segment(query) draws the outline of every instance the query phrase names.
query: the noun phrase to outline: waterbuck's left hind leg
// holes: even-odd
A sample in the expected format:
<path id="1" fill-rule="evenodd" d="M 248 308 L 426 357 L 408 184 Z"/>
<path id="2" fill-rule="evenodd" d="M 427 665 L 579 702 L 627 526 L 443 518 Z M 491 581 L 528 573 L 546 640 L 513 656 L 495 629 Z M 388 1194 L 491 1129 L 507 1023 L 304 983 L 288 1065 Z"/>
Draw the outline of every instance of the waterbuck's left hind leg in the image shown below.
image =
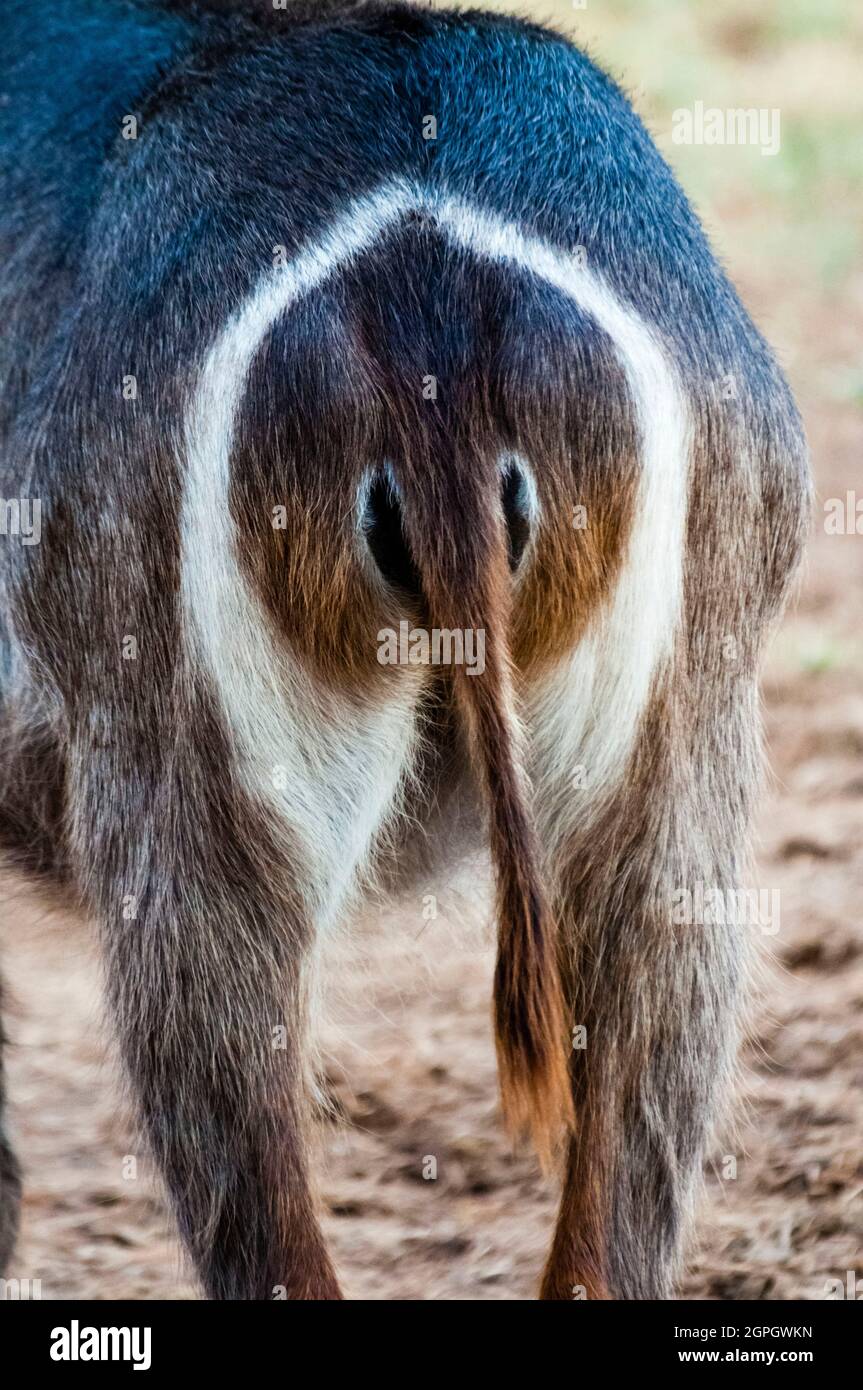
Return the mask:
<path id="1" fill-rule="evenodd" d="M 134 714 L 128 709 L 94 739 L 91 719 L 75 737 L 70 784 L 72 856 L 102 924 L 109 995 L 132 1088 L 147 1138 L 167 1184 L 182 1235 L 211 1299 L 336 1299 L 341 1295 L 315 1214 L 307 1148 L 307 1024 L 316 930 L 327 885 L 303 844 L 265 798 L 246 789 L 216 723 L 201 708 L 159 748 L 142 735 L 130 756 Z M 296 798 L 306 804 L 315 787 L 294 787 Z M 154 750 L 155 764 L 148 773 L 147 747 Z"/>
<path id="2" fill-rule="evenodd" d="M 146 1138 L 163 1175 L 183 1238 L 209 1297 L 219 1299 L 333 1299 L 341 1297 L 314 1210 L 305 1144 L 306 1098 L 303 1049 L 307 986 L 304 976 L 312 946 L 312 923 L 284 867 L 284 853 L 252 806 L 245 812 L 203 775 L 180 771 L 161 805 L 128 769 L 125 783 L 91 756 L 88 771 L 73 788 L 74 834 L 80 845 L 87 838 L 92 894 L 102 925 L 110 1000 L 126 1068 Z M 109 824 L 103 812 L 106 803 L 113 807 Z"/>

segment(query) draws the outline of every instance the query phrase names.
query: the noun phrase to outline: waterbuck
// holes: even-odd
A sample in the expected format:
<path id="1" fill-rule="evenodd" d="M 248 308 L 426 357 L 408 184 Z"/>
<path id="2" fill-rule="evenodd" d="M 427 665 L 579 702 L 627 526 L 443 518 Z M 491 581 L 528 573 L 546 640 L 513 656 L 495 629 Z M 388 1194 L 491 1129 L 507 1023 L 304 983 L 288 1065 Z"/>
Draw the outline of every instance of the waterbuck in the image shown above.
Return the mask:
<path id="1" fill-rule="evenodd" d="M 100 923 L 110 1005 L 140 1119 L 208 1297 L 339 1299 L 340 1287 L 317 1221 L 309 1151 L 319 948 L 375 883 L 408 883 L 419 824 L 426 876 L 452 852 L 451 816 L 489 850 L 497 882 L 494 1023 L 505 1117 L 565 1168 L 559 1218 L 542 1284 L 543 1298 L 652 1299 L 671 1295 L 712 1121 L 734 1060 L 751 930 L 736 922 L 680 922 L 673 904 L 697 885 L 732 894 L 745 875 L 747 827 L 759 764 L 757 673 L 764 642 L 794 573 L 809 509 L 806 448 L 788 385 L 710 250 L 684 195 L 621 91 L 569 41 L 545 28 L 499 16 L 384 2 L 57 0 L 41 8 L 6 0 L 0 18 L 0 484 L 7 524 L 0 538 L 0 832 L 8 861 L 64 891 Z M 19 1176 L 6 1140 L 0 1147 L 0 1257 L 12 1247 Z M 405 661 L 381 655 L 405 623 L 413 635 Z"/>

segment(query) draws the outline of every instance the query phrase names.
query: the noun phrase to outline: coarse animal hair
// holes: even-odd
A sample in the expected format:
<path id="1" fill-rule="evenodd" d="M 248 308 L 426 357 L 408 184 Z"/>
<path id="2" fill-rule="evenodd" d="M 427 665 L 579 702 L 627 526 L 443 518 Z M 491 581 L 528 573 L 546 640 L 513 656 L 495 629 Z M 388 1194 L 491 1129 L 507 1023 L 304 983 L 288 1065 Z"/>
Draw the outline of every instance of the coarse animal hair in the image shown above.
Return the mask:
<path id="1" fill-rule="evenodd" d="M 487 843 L 497 876 L 494 1020 L 504 1110 L 514 1131 L 529 1130 L 546 1161 L 566 1143 L 564 1193 L 541 1293 L 546 1299 L 670 1297 L 713 1118 L 733 1065 L 747 975 L 747 928 L 677 922 L 674 894 L 698 882 L 729 893 L 741 882 L 760 759 L 756 684 L 761 652 L 797 567 L 808 511 L 808 469 L 801 425 L 782 374 L 709 249 L 694 214 L 624 95 L 574 45 L 549 29 L 494 15 L 381 2 L 272 5 L 211 0 L 56 0 L 35 31 L 20 0 L 0 17 L 4 102 L 0 107 L 0 478 L 4 496 L 40 502 L 39 543 L 0 536 L 0 840 L 11 862 L 80 899 L 101 923 L 110 1002 L 137 1108 L 207 1295 L 219 1298 L 340 1298 L 339 1284 L 317 1220 L 307 1141 L 319 947 L 373 880 L 406 886 L 415 823 L 440 863 L 451 857 L 456 815 L 463 845 Z M 382 656 L 401 631 L 458 633 L 448 661 Z M 0 1129 L 0 1261 L 11 1252 L 18 1192 L 15 1162 Z M 482 639 L 483 670 L 462 658 Z"/>

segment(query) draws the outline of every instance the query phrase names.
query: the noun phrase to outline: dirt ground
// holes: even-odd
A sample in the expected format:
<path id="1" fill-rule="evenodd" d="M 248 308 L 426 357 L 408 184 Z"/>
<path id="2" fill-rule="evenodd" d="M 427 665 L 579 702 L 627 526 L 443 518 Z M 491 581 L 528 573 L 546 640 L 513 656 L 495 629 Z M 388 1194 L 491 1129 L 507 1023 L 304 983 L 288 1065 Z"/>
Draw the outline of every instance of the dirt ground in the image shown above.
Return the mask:
<path id="1" fill-rule="evenodd" d="M 813 447 L 819 497 L 802 593 L 773 644 L 765 685 L 765 718 L 772 777 L 760 810 L 757 884 L 780 891 L 781 929 L 762 941 L 768 962 L 747 1045 L 734 1136 L 720 1136 L 710 1163 L 682 1297 L 718 1299 L 819 1299 L 850 1270 L 863 1283 L 863 924 L 863 645 L 859 631 L 863 536 L 826 534 L 822 502 L 862 485 L 863 415 L 858 353 L 863 314 L 863 271 L 850 267 L 830 286 L 805 259 L 773 258 L 760 230 L 761 206 L 732 189 L 714 200 L 712 225 L 724 228 L 723 251 L 756 318 L 776 343 L 797 391 Z M 439 892 L 439 918 L 425 922 L 420 901 L 356 927 L 339 963 L 339 1022 L 327 1032 L 328 1087 L 346 1122 L 327 1126 L 320 1165 L 325 1221 L 348 1296 L 359 1299 L 532 1299 L 553 1222 L 555 1191 L 527 1154 L 513 1155 L 499 1125 L 489 1015 L 492 948 L 475 906 L 485 886 L 482 867 Z M 86 927 L 34 904 L 16 880 L 0 880 L 0 945 L 10 996 L 7 1020 L 12 1121 L 25 1176 L 24 1224 L 11 1275 L 41 1280 L 43 1298 L 195 1298 L 164 1204 L 115 1081 L 113 1051 L 100 1020 L 98 973 Z M 854 371 L 856 388 L 833 390 Z"/>

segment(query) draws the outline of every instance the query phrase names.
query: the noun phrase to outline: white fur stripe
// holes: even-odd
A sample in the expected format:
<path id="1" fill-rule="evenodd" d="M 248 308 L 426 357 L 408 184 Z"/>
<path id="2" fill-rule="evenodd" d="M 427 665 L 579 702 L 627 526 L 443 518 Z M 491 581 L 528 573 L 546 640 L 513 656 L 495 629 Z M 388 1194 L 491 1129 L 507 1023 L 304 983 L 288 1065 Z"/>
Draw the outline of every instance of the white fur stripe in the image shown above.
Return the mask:
<path id="1" fill-rule="evenodd" d="M 529 271 L 569 296 L 609 334 L 627 378 L 639 422 L 642 446 L 639 491 L 628 550 L 613 595 L 582 641 L 534 697 L 529 730 L 538 763 L 551 783 L 543 800 L 549 823 L 580 814 L 601 789 L 611 787 L 625 767 L 654 677 L 670 652 L 680 615 L 683 542 L 690 443 L 686 404 L 663 348 L 641 318 L 618 300 L 599 276 L 567 254 L 462 201 L 394 182 L 351 205 L 314 245 L 304 250 L 286 267 L 269 273 L 218 337 L 207 355 L 186 425 L 187 466 L 182 520 L 183 590 L 188 639 L 214 680 L 234 742 L 239 771 L 249 789 L 272 805 L 305 847 L 309 865 L 309 888 L 317 909 L 327 917 L 337 912 L 394 796 L 411 748 L 417 686 L 400 682 L 400 694 L 388 708 L 369 707 L 363 714 L 311 679 L 277 636 L 237 562 L 235 536 L 228 503 L 231 452 L 237 414 L 254 354 L 278 316 L 369 247 L 410 210 L 425 211 L 451 240 L 471 253 Z M 572 769 L 579 762 L 587 767 L 587 791 L 572 791 Z M 284 768 L 285 789 L 274 782 L 274 768 Z"/>
<path id="2" fill-rule="evenodd" d="M 300 884 L 317 919 L 328 920 L 338 913 L 381 822 L 396 796 L 412 742 L 416 682 L 398 681 L 401 699 L 384 708 L 360 710 L 314 680 L 276 631 L 238 564 L 234 528 L 229 505 L 230 462 L 238 411 L 253 357 L 276 318 L 370 244 L 411 205 L 408 189 L 394 186 L 353 206 L 319 241 L 286 266 L 269 274 L 218 337 L 207 356 L 186 426 L 186 471 L 182 527 L 182 582 L 187 636 L 212 678 L 233 740 L 239 775 L 252 795 L 263 799 L 292 833 L 304 861 L 305 881 Z"/>

